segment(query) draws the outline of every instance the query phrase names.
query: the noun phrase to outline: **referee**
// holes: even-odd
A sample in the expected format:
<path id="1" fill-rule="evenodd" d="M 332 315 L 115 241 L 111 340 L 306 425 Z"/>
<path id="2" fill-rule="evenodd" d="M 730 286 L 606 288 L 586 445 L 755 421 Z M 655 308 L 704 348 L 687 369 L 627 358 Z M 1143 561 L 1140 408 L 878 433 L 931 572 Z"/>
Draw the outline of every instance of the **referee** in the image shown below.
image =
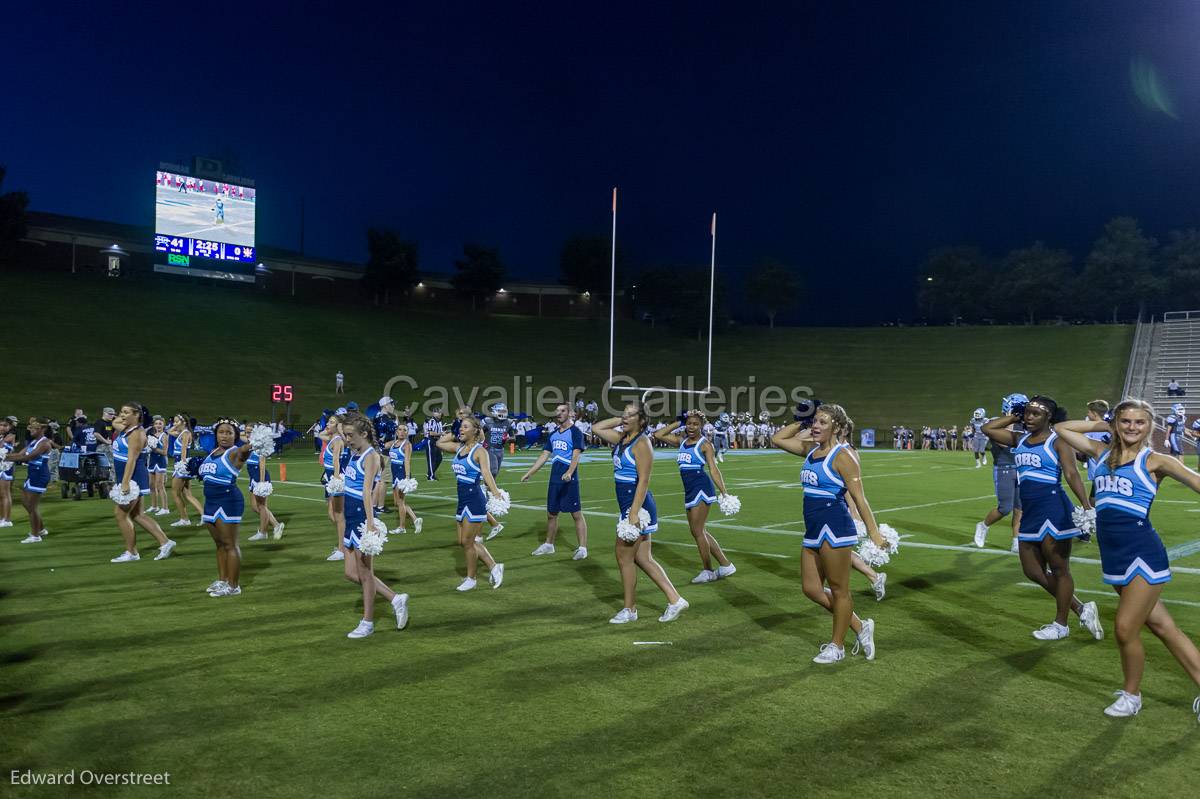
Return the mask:
<path id="1" fill-rule="evenodd" d="M 427 480 L 437 480 L 436 472 L 442 460 L 442 454 L 436 443 L 443 433 L 442 410 L 436 410 L 431 418 L 427 419 L 424 424 L 423 431 L 426 443 L 427 465 Z"/>

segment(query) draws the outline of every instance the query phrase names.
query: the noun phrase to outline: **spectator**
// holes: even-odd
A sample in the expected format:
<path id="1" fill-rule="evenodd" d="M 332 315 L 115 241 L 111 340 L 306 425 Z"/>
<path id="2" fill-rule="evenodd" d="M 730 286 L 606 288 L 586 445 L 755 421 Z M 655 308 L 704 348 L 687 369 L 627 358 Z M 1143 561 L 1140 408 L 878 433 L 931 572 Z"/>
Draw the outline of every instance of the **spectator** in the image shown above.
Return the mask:
<path id="1" fill-rule="evenodd" d="M 1185 391 L 1174 377 L 1168 384 L 1167 391 L 1168 396 L 1185 396 Z"/>
<path id="2" fill-rule="evenodd" d="M 101 419 L 94 424 L 94 435 L 97 443 L 94 451 L 100 455 L 102 480 L 112 483 L 112 441 L 114 434 L 113 420 L 116 414 L 115 409 L 111 407 L 105 407 L 102 411 Z"/>
<path id="3" fill-rule="evenodd" d="M 335 393 L 344 394 L 344 374 L 339 370 L 336 374 L 335 378 L 336 380 Z"/>

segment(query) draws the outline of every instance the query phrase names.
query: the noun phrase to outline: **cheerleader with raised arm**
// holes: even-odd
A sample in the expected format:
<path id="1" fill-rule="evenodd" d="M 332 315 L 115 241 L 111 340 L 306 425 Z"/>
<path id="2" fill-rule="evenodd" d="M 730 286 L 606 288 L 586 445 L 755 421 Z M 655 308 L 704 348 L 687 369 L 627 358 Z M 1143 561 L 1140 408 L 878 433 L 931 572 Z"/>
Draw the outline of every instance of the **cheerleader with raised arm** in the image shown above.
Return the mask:
<path id="1" fill-rule="evenodd" d="M 342 434 L 347 444 L 350 455 L 343 471 L 344 489 L 345 546 L 348 553 L 345 559 L 345 578 L 362 587 L 363 614 L 358 626 L 346 636 L 353 639 L 365 638 L 374 632 L 374 606 L 376 594 L 380 594 L 390 603 L 395 614 L 397 629 L 404 629 L 408 620 L 407 594 L 397 594 L 373 573 L 374 557 L 364 551 L 364 539 L 368 532 L 375 529 L 376 521 L 372 499 L 373 488 L 380 479 L 381 459 L 377 451 L 373 424 L 364 416 L 355 414 L 348 417 L 342 426 Z"/>
<path id="2" fill-rule="evenodd" d="M 1171 576 L 1167 552 L 1150 519 L 1150 509 L 1161 483 L 1169 477 L 1200 494 L 1200 474 L 1186 467 L 1179 459 L 1154 451 L 1150 441 L 1155 428 L 1153 408 L 1142 400 L 1126 399 L 1112 411 L 1112 421 L 1071 421 L 1055 424 L 1055 433 L 1073 448 L 1095 461 L 1094 482 L 1097 539 L 1100 548 L 1103 578 L 1119 594 L 1115 630 L 1125 684 L 1104 712 L 1111 717 L 1135 716 L 1143 706 L 1140 688 L 1145 666 L 1145 651 L 1140 637 L 1144 626 L 1160 639 L 1194 682 L 1200 687 L 1200 652 L 1192 640 L 1179 628 L 1162 601 L 1161 594 Z M 1112 435 L 1109 444 L 1089 436 L 1103 433 Z M 1191 706 L 1200 721 L 1200 695 Z"/>
<path id="3" fill-rule="evenodd" d="M 423 520 L 417 516 L 411 505 L 406 502 L 406 495 L 415 489 L 416 481 L 410 475 L 410 465 L 412 461 L 412 445 L 409 439 L 409 429 L 406 423 L 400 422 L 393 432 L 394 438 L 383 443 L 389 458 L 391 471 L 393 496 L 398 518 L 397 527 L 389 532 L 396 534 L 406 534 L 406 519 L 413 520 L 414 534 L 422 532 Z"/>
<path id="4" fill-rule="evenodd" d="M 22 488 L 21 503 L 29 515 L 30 533 L 21 544 L 40 543 L 48 533 L 39 510 L 40 499 L 50 482 L 49 455 L 53 445 L 47 435 L 49 428 L 49 420 L 43 417 L 30 417 L 27 427 L 29 441 L 22 451 L 0 449 L 0 460 L 10 463 L 25 463 L 27 470 L 27 476 Z"/>
<path id="5" fill-rule="evenodd" d="M 285 527 L 284 523 L 278 520 L 268 506 L 268 499 L 273 489 L 270 472 L 265 459 L 252 450 L 246 461 L 246 469 L 249 480 L 251 506 L 259 518 L 258 531 L 247 540 L 253 541 L 266 540 L 271 537 L 277 540 L 281 538 Z M 245 434 L 247 441 L 258 425 L 249 422 L 246 427 Z"/>
<path id="6" fill-rule="evenodd" d="M 166 485 L 166 474 L 168 467 L 168 436 L 163 416 L 155 415 L 152 419 L 152 426 L 147 430 L 146 450 L 149 458 L 148 469 L 151 493 L 150 498 L 151 504 L 146 510 L 146 514 L 157 516 L 170 514 Z"/>
<path id="7" fill-rule="evenodd" d="M 170 455 L 173 460 L 171 489 L 179 519 L 172 523 L 171 527 L 186 527 L 192 524 L 187 511 L 189 505 L 195 509 L 198 514 L 203 515 L 203 506 L 191 492 L 192 475 L 188 468 L 188 462 L 194 438 L 187 415 L 182 412 L 174 416 L 172 425 L 169 431 L 170 445 Z"/>
<path id="8" fill-rule="evenodd" d="M 804 493 L 803 515 L 805 524 L 801 566 L 803 591 L 809 599 L 829 611 L 833 617 L 832 637 L 812 660 L 820 665 L 843 661 L 845 632 L 852 630 L 857 636 L 854 654 L 861 648 L 868 661 L 875 658 L 874 620 L 861 620 L 853 610 L 853 599 L 849 587 L 853 548 L 858 542 L 858 533 L 848 507 L 847 494 L 857 508 L 871 540 L 880 548 L 887 548 L 863 490 L 859 462 L 840 437 L 846 434 L 852 423 L 841 405 L 823 404 L 811 415 L 811 427 L 805 427 L 807 420 L 798 420 L 780 429 L 772 438 L 772 445 L 805 459 L 801 474 L 801 483 Z"/>
<path id="9" fill-rule="evenodd" d="M 614 481 L 620 516 L 616 546 L 616 558 L 623 585 L 623 608 L 609 620 L 613 625 L 636 621 L 638 617 L 636 600 L 637 570 L 641 569 L 667 597 L 668 606 L 659 618 L 659 622 L 672 622 L 690 605 L 673 586 L 663 567 L 653 558 L 651 536 L 658 528 L 657 508 L 649 486 L 653 462 L 653 451 L 647 431 L 650 423 L 641 403 L 630 403 L 625 406 L 621 417 L 614 417 L 595 423 L 592 433 L 613 446 Z"/>
<path id="10" fill-rule="evenodd" d="M 716 461 L 716 450 L 702 432 L 706 419 L 700 411 L 692 410 L 683 415 L 682 436 L 677 423 L 667 423 L 654 433 L 654 439 L 679 449 L 677 461 L 684 490 L 684 507 L 691 533 L 696 542 L 702 569 L 691 583 L 707 583 L 732 575 L 737 569 L 725 554 L 716 540 L 705 528 L 711 505 L 717 501 L 719 495 L 728 495 L 721 472 Z M 718 568 L 712 568 L 714 559 Z M 706 464 L 710 473 L 704 472 Z"/>
<path id="11" fill-rule="evenodd" d="M 1033 631 L 1033 637 L 1045 641 L 1065 639 L 1069 635 L 1068 614 L 1072 611 L 1078 614 L 1080 624 L 1098 640 L 1104 638 L 1096 602 L 1081 603 L 1075 596 L 1070 561 L 1073 540 L 1081 534 L 1073 519 L 1073 507 L 1061 484 L 1063 477 L 1085 510 L 1092 506 L 1078 471 L 1071 446 L 1054 432 L 1053 425 L 1066 419 L 1066 413 L 1050 396 L 1038 395 L 1026 400 L 1024 395 L 1010 395 L 1002 405 L 1002 416 L 986 421 L 981 430 L 991 440 L 1011 448 L 1016 469 L 1022 516 L 1018 532 L 1018 553 L 1025 576 L 1055 597 L 1056 611 L 1053 621 Z M 1010 429 L 1020 422 L 1024 430 Z"/>
<path id="12" fill-rule="evenodd" d="M 146 426 L 151 424 L 150 416 L 138 402 L 128 402 L 123 404 L 113 422 L 114 430 L 111 446 L 116 484 L 111 491 L 111 497 L 115 503 L 114 514 L 125 545 L 125 550 L 110 561 L 115 564 L 141 560 L 136 543 L 135 524 L 149 532 L 160 545 L 155 560 L 168 558 L 177 543 L 166 536 L 156 521 L 143 510 L 143 497 L 150 495 Z"/>
<path id="13" fill-rule="evenodd" d="M 344 496 L 342 471 L 350 455 L 345 446 L 345 441 L 341 431 L 343 416 L 336 413 L 329 416 L 324 427 L 317 436 L 325 442 L 321 458 L 328 516 L 334 526 L 336 537 L 335 548 L 325 560 L 332 562 L 344 560 L 347 552 L 343 542 L 345 534 Z"/>
<path id="14" fill-rule="evenodd" d="M 494 589 L 499 588 L 503 580 L 504 564 L 496 562 L 478 535 L 482 524 L 488 518 L 489 514 L 481 483 L 485 484 L 492 495 L 499 498 L 500 492 L 491 473 L 488 456 L 483 444 L 483 431 L 478 419 L 469 415 L 461 419 L 456 440 L 454 431 L 445 432 L 437 441 L 437 447 L 443 452 L 453 454 L 452 469 L 456 477 L 458 500 L 456 512 L 458 543 L 463 548 L 467 574 L 456 590 L 469 591 L 476 587 L 477 561 L 482 561 L 489 570 L 489 579 Z"/>
<path id="15" fill-rule="evenodd" d="M 240 524 L 244 510 L 244 498 L 237 484 L 238 474 L 251 453 L 251 443 L 238 444 L 237 435 L 237 423 L 230 419 L 221 419 L 214 426 L 213 430 L 217 446 L 206 456 L 199 469 L 204 485 L 204 504 L 202 522 L 206 525 L 215 544 L 218 574 L 217 579 L 205 589 L 211 597 L 218 598 L 240 595 L 240 549 L 238 541 Z"/>
<path id="16" fill-rule="evenodd" d="M 11 519 L 12 499 L 11 488 L 14 476 L 13 469 L 14 463 L 5 459 L 5 455 L 13 451 L 16 447 L 15 425 L 13 418 L 9 417 L 0 418 L 0 529 L 13 526 Z"/>

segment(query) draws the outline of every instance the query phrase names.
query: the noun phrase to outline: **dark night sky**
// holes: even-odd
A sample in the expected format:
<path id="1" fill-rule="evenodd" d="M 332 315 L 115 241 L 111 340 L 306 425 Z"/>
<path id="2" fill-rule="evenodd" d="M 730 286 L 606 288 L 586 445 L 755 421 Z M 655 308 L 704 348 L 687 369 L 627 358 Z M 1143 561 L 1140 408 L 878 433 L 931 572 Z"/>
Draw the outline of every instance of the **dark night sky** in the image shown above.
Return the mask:
<path id="1" fill-rule="evenodd" d="M 238 171 L 259 182 L 259 242 L 296 247 L 301 194 L 306 205 L 308 253 L 361 260 L 367 224 L 392 225 L 420 242 L 423 269 L 448 271 L 464 240 L 497 246 L 514 276 L 554 280 L 560 243 L 573 231 L 607 233 L 610 186 L 622 187 L 618 237 L 636 261 L 706 262 L 708 213 L 719 212 L 718 262 L 732 269 L 769 254 L 813 271 L 830 267 L 853 295 L 866 279 L 909 296 L 913 271 L 930 247 L 971 242 L 997 254 L 1040 238 L 1082 256 L 1109 216 L 1135 214 L 1150 233 L 1200 223 L 1200 2 L 1047 2 L 600 4 L 535 12 L 492 4 L 445 10 L 414 4 L 382 4 L 374 15 L 326 6 L 232 4 L 54 9 L 48 4 L 24 4 L 6 33 L 0 159 L 10 170 L 6 187 L 27 189 L 36 209 L 148 224 L 153 217 L 152 179 L 157 162 L 234 152 Z M 1140 101 L 1130 82 L 1134 58 L 1155 66 L 1177 119 Z"/>

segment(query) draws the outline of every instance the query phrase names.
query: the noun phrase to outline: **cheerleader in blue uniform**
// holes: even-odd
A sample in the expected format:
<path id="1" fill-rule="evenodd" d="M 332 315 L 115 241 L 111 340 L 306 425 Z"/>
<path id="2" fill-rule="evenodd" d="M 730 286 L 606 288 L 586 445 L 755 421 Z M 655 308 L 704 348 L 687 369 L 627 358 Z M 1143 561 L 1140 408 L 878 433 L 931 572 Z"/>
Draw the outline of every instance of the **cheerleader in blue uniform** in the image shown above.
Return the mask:
<path id="1" fill-rule="evenodd" d="M 48 534 L 39 510 L 40 499 L 50 482 L 49 455 L 53 445 L 46 435 L 49 429 L 49 420 L 42 417 L 31 417 L 28 424 L 29 441 L 23 451 L 18 452 L 14 450 L 0 451 L 0 457 L 7 462 L 24 463 L 27 468 L 27 477 L 22 487 L 22 505 L 29 515 L 30 534 L 20 542 L 25 544 L 42 542 L 44 536 Z"/>
<path id="2" fill-rule="evenodd" d="M 341 429 L 344 415 L 337 413 L 330 415 L 323 429 L 318 435 L 325 443 L 321 457 L 323 472 L 322 483 L 326 485 L 325 492 L 328 516 L 335 528 L 336 537 L 335 548 L 325 560 L 332 562 L 344 560 L 347 552 L 343 543 L 345 534 L 344 491 L 333 491 L 328 486 L 330 480 L 342 477 L 342 471 L 349 459 Z"/>
<path id="3" fill-rule="evenodd" d="M 683 436 L 678 435 L 678 424 L 667 423 L 654 433 L 654 439 L 678 448 L 677 461 L 684 490 L 684 506 L 691 533 L 696 542 L 703 568 L 691 583 L 712 582 L 736 573 L 736 568 L 723 552 L 719 544 L 705 528 L 711 505 L 717 501 L 718 493 L 727 494 L 722 475 L 717 465 L 715 448 L 702 433 L 706 418 L 699 410 L 691 410 L 683 416 Z M 718 562 L 715 571 L 712 563 L 714 559 Z M 712 476 L 705 472 L 706 463 Z"/>
<path id="4" fill-rule="evenodd" d="M 271 537 L 277 540 L 282 537 L 285 527 L 284 523 L 278 520 L 270 509 L 267 496 L 260 496 L 254 492 L 260 483 L 271 484 L 270 472 L 264 459 L 260 459 L 258 454 L 252 450 L 245 464 L 250 490 L 250 504 L 259 519 L 258 531 L 247 540 L 251 541 L 266 540 Z M 246 425 L 245 436 L 247 441 L 256 424 L 250 423 Z M 272 530 L 269 537 L 268 529 Z"/>
<path id="5" fill-rule="evenodd" d="M 132 483 L 137 483 L 137 494 L 128 505 L 115 504 L 114 514 L 125 544 L 125 552 L 110 560 L 113 564 L 140 560 L 136 542 L 135 523 L 151 534 L 160 545 L 155 560 L 168 558 L 177 543 L 168 538 L 154 519 L 144 512 L 142 497 L 150 495 L 150 481 L 146 426 L 151 423 L 150 415 L 139 403 L 129 402 L 121 406 L 119 413 L 113 422 L 115 432 L 111 444 L 115 478 L 123 492 L 130 493 Z"/>
<path id="6" fill-rule="evenodd" d="M 16 440 L 13 420 L 6 417 L 0 419 L 0 528 L 13 526 L 11 519 L 12 499 L 11 488 L 13 480 L 13 470 L 14 464 L 5 460 L 5 456 L 16 448 Z"/>
<path id="7" fill-rule="evenodd" d="M 401 422 L 393 432 L 394 439 L 386 441 L 383 445 L 389 457 L 392 481 L 393 496 L 397 511 L 398 520 L 397 527 L 389 532 L 396 534 L 406 534 L 405 522 L 407 518 L 413 520 L 414 532 L 420 534 L 424 520 L 417 516 L 411 506 L 407 503 L 405 494 L 399 487 L 400 482 L 410 478 L 409 466 L 412 461 L 412 446 L 407 425 Z"/>
<path id="8" fill-rule="evenodd" d="M 343 471 L 345 485 L 344 498 L 345 535 L 344 544 L 349 554 L 345 558 L 345 579 L 362 586 L 363 614 L 357 627 L 346 636 L 352 639 L 364 638 L 374 633 L 374 603 L 377 592 L 389 601 L 396 616 L 397 629 L 404 629 L 408 620 L 407 594 L 397 594 L 373 573 L 373 556 L 363 554 L 360 545 L 361 534 L 374 525 L 375 517 L 372 499 L 373 488 L 380 479 L 381 459 L 376 449 L 375 433 L 371 421 L 362 415 L 355 414 L 348 417 L 342 425 L 342 432 L 350 455 Z"/>
<path id="9" fill-rule="evenodd" d="M 185 471 L 194 438 L 188 416 L 182 412 L 174 416 L 172 426 L 169 432 L 170 455 L 172 459 L 172 473 L 171 488 L 179 518 L 170 525 L 174 527 L 184 527 L 192 525 L 187 509 L 189 503 L 199 515 L 203 515 L 203 507 L 191 492 L 191 474 Z"/>
<path id="10" fill-rule="evenodd" d="M 636 621 L 638 617 L 636 603 L 637 569 L 641 569 L 665 594 L 669 604 L 658 621 L 672 622 L 690 605 L 677 591 L 663 568 L 653 557 L 651 535 L 658 530 L 657 507 L 649 486 L 653 462 L 653 449 L 647 434 L 648 418 L 641 403 L 629 403 L 621 416 L 597 422 L 593 428 L 593 433 L 614 447 L 612 454 L 616 494 L 621 518 L 641 528 L 641 533 L 637 540 L 631 542 L 617 536 L 616 557 L 623 585 L 623 608 L 609 620 L 613 625 Z M 650 519 L 643 528 L 640 516 L 643 509 Z"/>
<path id="11" fill-rule="evenodd" d="M 1031 633 L 1039 640 L 1061 640 L 1069 636 L 1068 615 L 1072 610 L 1078 614 L 1080 623 L 1098 640 L 1104 638 L 1096 602 L 1081 603 L 1074 595 L 1074 583 L 1070 568 L 1072 541 L 1081 534 L 1072 519 L 1072 505 L 1061 485 L 1063 476 L 1083 508 L 1090 508 L 1091 504 L 1076 465 L 1072 448 L 1053 431 L 1052 425 L 1066 420 L 1066 412 L 1050 397 L 1039 395 L 1026 401 L 1021 394 L 1020 399 L 1006 414 L 988 421 L 982 429 L 986 436 L 999 444 L 1009 447 L 1016 467 L 1022 516 L 1018 532 L 1018 553 L 1025 576 L 1056 598 L 1056 614 L 1054 620 Z M 1023 425 L 1023 430 L 1008 429 L 1015 424 Z"/>
<path id="12" fill-rule="evenodd" d="M 490 570 L 489 579 L 493 589 L 500 587 L 503 580 L 504 564 L 495 561 L 479 536 L 481 525 L 488 517 L 487 505 L 481 483 L 495 496 L 500 494 L 491 472 L 487 452 L 483 445 L 484 435 L 480 421 L 471 414 L 462 418 L 458 427 L 457 440 L 453 431 L 445 432 L 436 443 L 440 451 L 453 454 L 452 469 L 456 477 L 458 499 L 456 515 L 458 542 L 465 552 L 466 576 L 457 588 L 458 591 L 469 591 L 477 586 L 476 575 L 477 561 L 481 560 Z"/>
<path id="13" fill-rule="evenodd" d="M 847 630 L 853 630 L 857 637 L 854 653 L 861 648 L 868 661 L 875 658 L 874 623 L 873 619 L 861 620 L 853 610 L 853 599 L 849 587 L 853 548 L 858 542 L 858 534 L 846 500 L 847 493 L 855 505 L 871 539 L 882 548 L 886 547 L 862 487 L 860 466 L 857 459 L 840 439 L 850 429 L 851 421 L 841 405 L 823 404 L 811 415 L 811 424 L 804 414 L 797 414 L 797 420 L 779 430 L 771 439 L 774 446 L 805 459 L 801 474 L 805 530 L 801 566 L 802 585 L 805 596 L 833 614 L 832 637 L 812 660 L 819 664 L 831 664 L 845 659 L 844 642 Z"/>
<path id="14" fill-rule="evenodd" d="M 237 478 L 250 453 L 250 443 L 237 444 L 237 423 L 229 419 L 220 419 L 214 426 L 213 432 L 216 440 L 216 446 L 201 463 L 199 472 L 204 485 L 204 504 L 202 521 L 207 526 L 216 546 L 218 578 L 206 589 L 210 596 L 217 598 L 240 595 L 240 549 L 238 543 L 240 524 L 244 509 L 244 498 L 237 484 Z"/>
<path id="15" fill-rule="evenodd" d="M 146 450 L 149 454 L 148 470 L 150 478 L 151 499 L 152 505 L 146 509 L 147 514 L 156 516 L 169 514 L 165 477 L 168 466 L 167 454 L 168 438 L 163 417 L 155 414 L 152 420 L 152 426 L 147 432 Z"/>
<path id="16" fill-rule="evenodd" d="M 1159 638 L 1196 684 L 1200 687 L 1200 652 L 1190 638 L 1179 629 L 1160 597 L 1171 575 L 1167 552 L 1150 519 L 1150 508 L 1161 482 L 1168 476 L 1200 494 L 1200 474 L 1187 468 L 1179 459 L 1153 451 L 1150 441 L 1155 428 L 1153 408 L 1141 400 L 1127 399 L 1115 406 L 1111 421 L 1075 421 L 1056 424 L 1055 432 L 1072 447 L 1097 462 L 1094 483 L 1097 534 L 1104 582 L 1113 586 L 1119 596 L 1115 627 L 1125 684 L 1104 712 L 1109 716 L 1126 717 L 1138 714 L 1142 706 L 1140 687 L 1145 665 L 1145 653 L 1140 636 L 1143 625 Z M 1110 444 L 1088 436 L 1095 433 L 1110 433 Z M 1200 721 L 1200 695 L 1191 706 Z"/>

